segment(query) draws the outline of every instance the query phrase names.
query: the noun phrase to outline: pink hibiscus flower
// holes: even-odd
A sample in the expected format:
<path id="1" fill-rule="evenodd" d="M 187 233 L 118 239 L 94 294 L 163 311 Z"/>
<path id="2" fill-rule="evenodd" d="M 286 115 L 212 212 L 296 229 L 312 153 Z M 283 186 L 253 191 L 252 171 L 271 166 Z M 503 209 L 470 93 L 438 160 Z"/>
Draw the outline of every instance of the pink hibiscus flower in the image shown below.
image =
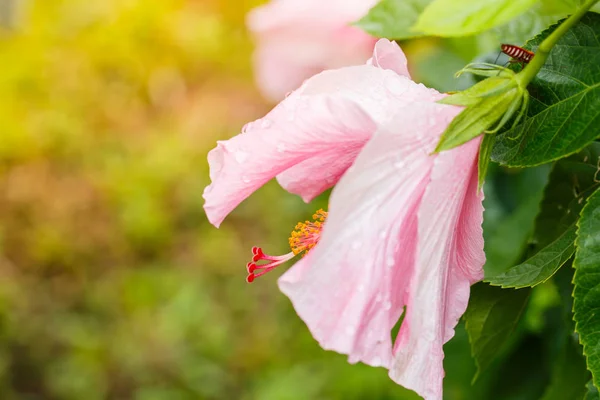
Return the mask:
<path id="1" fill-rule="evenodd" d="M 218 226 L 228 213 L 255 190 L 275 176 L 286 190 L 301 195 L 306 202 L 335 184 L 329 203 L 329 213 L 317 212 L 314 222 L 299 223 L 289 240 L 292 252 L 283 256 L 268 256 L 259 248 L 253 248 L 253 257 L 248 266 L 249 282 L 302 252 L 306 254 L 278 280 L 280 288 L 291 300 L 296 310 L 322 347 L 349 355 L 349 361 L 388 368 L 391 379 L 429 399 L 442 399 L 443 346 L 454 334 L 454 329 L 468 302 L 470 285 L 483 278 L 482 195 L 477 186 L 477 162 L 479 138 L 452 150 L 432 155 L 440 136 L 460 108 L 434 103 L 444 95 L 413 82 L 408 75 L 405 56 L 396 44 L 382 39 L 376 45 L 372 59 L 365 65 L 322 72 L 308 80 L 263 118 L 245 126 L 244 133 L 218 144 L 209 154 L 212 183 L 204 190 L 205 208 L 210 222 Z M 392 343 L 391 330 L 404 312 L 404 318 L 397 339 Z"/>
<path id="2" fill-rule="evenodd" d="M 254 56 L 254 69 L 257 83 L 266 98 L 273 101 L 280 101 L 286 93 L 299 87 L 303 81 L 313 75 L 326 69 L 362 64 L 372 53 L 376 39 L 350 24 L 364 16 L 378 0 L 274 0 L 269 3 L 253 10 L 248 14 L 247 25 L 255 39 L 257 46 Z"/>

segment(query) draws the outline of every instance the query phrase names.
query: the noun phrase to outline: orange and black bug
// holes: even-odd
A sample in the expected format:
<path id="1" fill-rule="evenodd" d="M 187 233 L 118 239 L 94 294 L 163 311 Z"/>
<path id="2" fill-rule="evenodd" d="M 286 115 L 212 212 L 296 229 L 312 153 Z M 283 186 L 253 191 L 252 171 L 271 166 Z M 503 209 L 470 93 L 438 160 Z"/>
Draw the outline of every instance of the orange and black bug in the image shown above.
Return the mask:
<path id="1" fill-rule="evenodd" d="M 515 45 L 505 44 L 501 44 L 501 51 L 516 61 L 524 64 L 529 63 L 534 56 L 534 53 L 521 47 Z"/>

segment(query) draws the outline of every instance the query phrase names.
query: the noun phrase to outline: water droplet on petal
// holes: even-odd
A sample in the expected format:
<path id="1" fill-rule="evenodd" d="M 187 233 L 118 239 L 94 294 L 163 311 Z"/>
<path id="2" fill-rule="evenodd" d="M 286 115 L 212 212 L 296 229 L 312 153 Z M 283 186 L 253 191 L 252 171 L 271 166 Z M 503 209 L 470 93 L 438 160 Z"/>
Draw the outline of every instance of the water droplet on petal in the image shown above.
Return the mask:
<path id="1" fill-rule="evenodd" d="M 380 303 L 383 299 L 381 294 L 378 294 L 375 299 L 375 301 L 379 303 L 379 301 Z"/>
<path id="2" fill-rule="evenodd" d="M 360 292 L 364 292 L 365 288 L 366 287 L 362 284 L 360 284 L 357 288 L 358 291 Z"/>
<path id="3" fill-rule="evenodd" d="M 399 77 L 395 75 L 394 75 L 386 79 L 385 83 L 387 90 L 389 90 L 392 94 L 397 95 L 402 95 L 407 89 L 407 85 L 405 85 L 401 77 Z"/>
<path id="4" fill-rule="evenodd" d="M 286 151 L 286 147 L 285 144 L 281 143 L 276 146 L 278 152 L 281 153 L 285 152 Z"/>
<path id="5" fill-rule="evenodd" d="M 395 261 L 394 257 L 389 256 L 386 260 L 386 266 L 389 268 L 393 267 L 395 265 Z"/>
<path id="6" fill-rule="evenodd" d="M 382 230 L 381 232 L 380 230 L 379 236 L 381 239 L 385 239 L 387 236 L 387 232 L 386 230 Z"/>
<path id="7" fill-rule="evenodd" d="M 240 164 L 244 163 L 244 162 L 248 159 L 249 155 L 247 152 L 241 151 L 235 151 L 234 153 L 234 157 L 236 161 Z"/>
<path id="8" fill-rule="evenodd" d="M 398 160 L 393 163 L 393 166 L 398 169 L 402 169 L 405 165 L 405 162 L 402 160 Z"/>
<path id="9" fill-rule="evenodd" d="M 247 176 L 243 175 L 242 177 L 242 181 L 245 183 L 249 183 L 251 181 Z"/>
<path id="10" fill-rule="evenodd" d="M 261 122 L 261 126 L 263 129 L 267 129 L 271 127 L 272 125 L 272 121 L 266 118 L 263 118 Z"/>
<path id="11" fill-rule="evenodd" d="M 392 305 L 390 301 L 386 301 L 385 303 L 384 301 L 383 308 L 385 310 L 390 310 L 392 306 Z"/>
<path id="12" fill-rule="evenodd" d="M 250 122 L 246 124 L 242 127 L 241 133 L 244 134 L 248 132 L 253 126 L 253 122 Z"/>

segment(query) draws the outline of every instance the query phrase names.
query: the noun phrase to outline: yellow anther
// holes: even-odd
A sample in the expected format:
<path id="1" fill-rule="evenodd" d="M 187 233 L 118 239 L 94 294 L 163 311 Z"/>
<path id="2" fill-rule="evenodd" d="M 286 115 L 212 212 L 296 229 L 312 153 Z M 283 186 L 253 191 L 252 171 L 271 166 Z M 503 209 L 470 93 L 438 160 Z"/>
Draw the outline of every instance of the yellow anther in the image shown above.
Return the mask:
<path id="1" fill-rule="evenodd" d="M 289 240 L 289 244 L 292 251 L 296 256 L 304 251 L 304 255 L 317 244 L 325 221 L 328 213 L 320 208 L 313 216 L 313 221 L 299 222 L 291 233 Z"/>

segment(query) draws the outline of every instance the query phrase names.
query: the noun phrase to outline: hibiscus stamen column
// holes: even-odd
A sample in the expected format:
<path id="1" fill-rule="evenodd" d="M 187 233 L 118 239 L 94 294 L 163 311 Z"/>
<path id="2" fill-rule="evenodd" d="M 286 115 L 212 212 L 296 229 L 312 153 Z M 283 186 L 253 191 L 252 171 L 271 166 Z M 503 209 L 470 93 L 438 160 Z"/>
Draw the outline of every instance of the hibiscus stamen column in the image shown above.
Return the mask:
<path id="1" fill-rule="evenodd" d="M 253 282 L 255 278 L 259 277 L 271 271 L 280 265 L 290 260 L 299 254 L 305 255 L 318 243 L 324 223 L 327 217 L 327 212 L 321 209 L 313 215 L 313 221 L 299 222 L 291 233 L 289 239 L 289 244 L 292 252 L 279 256 L 273 256 L 264 253 L 261 247 L 252 247 L 252 261 L 246 265 L 248 274 L 246 279 L 248 283 Z M 257 264 L 257 263 L 265 260 L 265 263 Z"/>

